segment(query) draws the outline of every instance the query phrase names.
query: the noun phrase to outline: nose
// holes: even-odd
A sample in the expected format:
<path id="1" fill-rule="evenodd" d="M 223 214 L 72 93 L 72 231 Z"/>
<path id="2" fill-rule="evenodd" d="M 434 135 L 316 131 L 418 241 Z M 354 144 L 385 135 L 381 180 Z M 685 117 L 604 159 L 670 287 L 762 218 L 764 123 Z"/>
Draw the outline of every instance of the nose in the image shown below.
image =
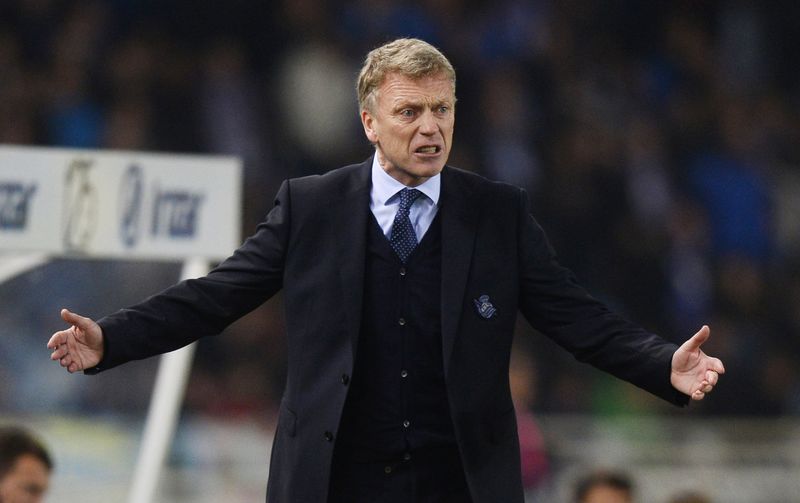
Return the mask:
<path id="1" fill-rule="evenodd" d="M 429 136 L 435 134 L 438 130 L 438 124 L 434 115 L 430 110 L 426 110 L 422 115 L 420 119 L 420 123 L 419 132 L 424 135 Z"/>

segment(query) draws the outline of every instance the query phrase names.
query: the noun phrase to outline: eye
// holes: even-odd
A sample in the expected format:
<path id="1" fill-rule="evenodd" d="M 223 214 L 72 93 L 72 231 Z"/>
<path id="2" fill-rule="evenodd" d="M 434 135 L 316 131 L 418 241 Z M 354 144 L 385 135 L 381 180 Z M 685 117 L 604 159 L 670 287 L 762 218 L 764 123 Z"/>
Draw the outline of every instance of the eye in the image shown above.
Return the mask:
<path id="1" fill-rule="evenodd" d="M 403 117 L 408 118 L 410 118 L 414 116 L 414 112 L 412 109 L 408 108 L 400 111 L 400 115 Z"/>
<path id="2" fill-rule="evenodd" d="M 450 107 L 446 105 L 442 105 L 438 107 L 437 111 L 441 114 L 445 114 L 449 112 L 450 111 Z"/>

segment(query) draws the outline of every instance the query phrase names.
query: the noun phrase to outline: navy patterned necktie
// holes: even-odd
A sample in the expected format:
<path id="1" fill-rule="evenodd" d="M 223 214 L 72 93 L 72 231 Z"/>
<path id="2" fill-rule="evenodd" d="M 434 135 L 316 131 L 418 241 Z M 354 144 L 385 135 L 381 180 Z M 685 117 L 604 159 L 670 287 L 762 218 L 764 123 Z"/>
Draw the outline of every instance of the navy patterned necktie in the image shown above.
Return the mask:
<path id="1" fill-rule="evenodd" d="M 405 263 L 408 257 L 412 252 L 418 243 L 417 238 L 409 217 L 410 208 L 416 199 L 423 193 L 416 189 L 403 188 L 399 193 L 400 197 L 400 205 L 393 222 L 390 237 L 390 244 L 400 258 L 402 263 Z"/>

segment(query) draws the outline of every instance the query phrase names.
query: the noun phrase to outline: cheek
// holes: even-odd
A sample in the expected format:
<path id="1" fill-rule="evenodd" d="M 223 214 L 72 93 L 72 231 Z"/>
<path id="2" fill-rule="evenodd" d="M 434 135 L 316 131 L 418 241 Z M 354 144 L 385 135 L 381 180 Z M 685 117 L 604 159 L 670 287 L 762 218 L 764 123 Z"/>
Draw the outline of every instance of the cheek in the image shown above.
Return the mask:
<path id="1" fill-rule="evenodd" d="M 443 120 L 440 127 L 442 132 L 445 137 L 451 137 L 453 133 L 454 127 L 454 118 L 452 117 L 447 120 Z"/>
<path id="2" fill-rule="evenodd" d="M 446 146 L 449 148 L 452 144 L 453 132 L 454 131 L 452 125 L 447 129 L 445 129 L 443 134 Z"/>
<path id="3" fill-rule="evenodd" d="M 399 148 L 410 145 L 412 141 L 413 137 L 413 133 L 409 132 L 404 128 L 399 128 L 394 130 L 383 136 L 383 140 L 386 142 L 396 146 Z"/>

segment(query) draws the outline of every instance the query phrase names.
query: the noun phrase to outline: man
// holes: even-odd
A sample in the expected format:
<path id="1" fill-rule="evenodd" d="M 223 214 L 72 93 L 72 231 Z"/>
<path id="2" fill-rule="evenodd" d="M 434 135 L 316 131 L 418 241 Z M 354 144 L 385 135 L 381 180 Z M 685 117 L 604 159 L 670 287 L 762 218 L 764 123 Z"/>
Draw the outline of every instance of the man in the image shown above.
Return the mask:
<path id="1" fill-rule="evenodd" d="M 28 432 L 20 428 L 6 426 L 0 428 L 0 503 L 35 503 L 43 501 L 44 496 L 48 488 L 49 479 L 53 466 L 51 459 L 45 447 Z"/>
<path id="2" fill-rule="evenodd" d="M 233 255 L 205 277 L 183 282 L 140 304 L 95 322 L 63 309 L 62 318 L 73 326 L 50 338 L 51 357 L 71 372 L 97 373 L 125 362 L 173 350 L 206 335 L 215 334 L 283 288 L 286 308 L 288 372 L 272 454 L 267 498 L 271 503 L 322 502 L 522 502 L 519 450 L 508 378 L 509 353 L 518 308 L 532 324 L 578 357 L 680 406 L 711 391 L 724 367 L 699 349 L 709 334 L 707 326 L 679 348 L 611 313 L 576 284 L 568 271 L 558 265 L 541 229 L 529 215 L 525 192 L 445 165 L 452 145 L 455 105 L 455 74 L 449 60 L 422 40 L 399 39 L 369 52 L 357 83 L 360 115 L 366 136 L 375 147 L 375 156 L 360 164 L 284 182 L 265 221 Z"/>

